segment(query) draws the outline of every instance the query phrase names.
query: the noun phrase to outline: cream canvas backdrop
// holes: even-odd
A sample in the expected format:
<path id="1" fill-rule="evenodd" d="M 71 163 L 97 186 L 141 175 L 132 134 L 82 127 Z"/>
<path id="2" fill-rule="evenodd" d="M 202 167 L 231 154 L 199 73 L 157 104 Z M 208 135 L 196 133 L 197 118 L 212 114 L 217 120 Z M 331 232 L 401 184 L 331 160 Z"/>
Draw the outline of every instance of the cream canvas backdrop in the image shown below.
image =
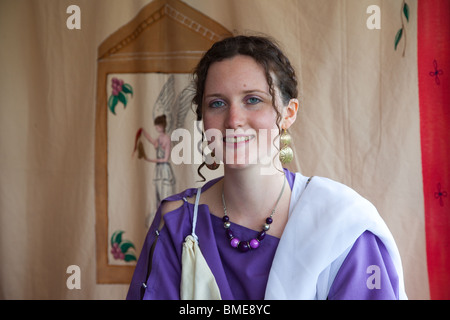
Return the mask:
<path id="1" fill-rule="evenodd" d="M 150 1 L 146 0 L 20 0 L 0 0 L 1 75 L 0 89 L 0 299 L 123 299 L 129 287 L 125 285 L 96 285 L 94 156 L 95 138 L 96 72 L 97 48 L 103 40 L 134 17 Z M 185 0 L 187 4 L 200 11 L 232 31 L 248 33 L 261 32 L 277 39 L 296 68 L 302 83 L 301 111 L 292 133 L 295 145 L 295 163 L 290 167 L 305 174 L 330 177 L 352 187 L 375 204 L 394 235 L 402 255 L 407 293 L 411 299 L 429 299 L 426 263 L 420 152 L 419 117 L 417 77 L 417 24 L 416 15 L 417 1 L 408 1 L 411 10 L 405 58 L 393 48 L 394 36 L 401 25 L 400 18 L 401 1 L 329 0 L 243 0 Z M 81 30 L 66 29 L 67 6 L 77 4 L 81 10 Z M 375 4 L 381 8 L 381 30 L 370 30 L 366 27 L 367 7 Z M 69 290 L 66 285 L 68 265 L 79 265 L 81 272 L 81 289 Z"/>

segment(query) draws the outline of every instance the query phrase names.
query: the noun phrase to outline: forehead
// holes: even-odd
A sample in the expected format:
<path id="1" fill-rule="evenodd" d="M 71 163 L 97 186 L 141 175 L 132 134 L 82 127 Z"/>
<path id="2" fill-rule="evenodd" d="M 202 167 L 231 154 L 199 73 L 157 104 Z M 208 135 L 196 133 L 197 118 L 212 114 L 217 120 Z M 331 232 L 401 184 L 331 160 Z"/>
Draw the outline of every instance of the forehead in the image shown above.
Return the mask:
<path id="1" fill-rule="evenodd" d="M 268 92 L 269 90 L 264 68 L 253 59 L 252 57 L 243 55 L 237 55 L 237 56 L 217 62 L 214 62 L 209 68 L 205 83 L 205 94 L 212 91 L 239 90 L 249 90 L 256 89 L 263 90 Z"/>

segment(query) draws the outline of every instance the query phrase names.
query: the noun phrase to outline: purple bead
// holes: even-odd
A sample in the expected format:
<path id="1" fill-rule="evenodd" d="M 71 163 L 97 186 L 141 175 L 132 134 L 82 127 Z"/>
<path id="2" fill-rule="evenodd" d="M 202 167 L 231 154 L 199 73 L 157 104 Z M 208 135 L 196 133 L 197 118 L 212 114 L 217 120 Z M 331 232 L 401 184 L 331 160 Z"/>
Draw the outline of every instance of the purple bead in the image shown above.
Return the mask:
<path id="1" fill-rule="evenodd" d="M 253 249 L 257 249 L 259 247 L 260 243 L 257 239 L 252 239 L 250 242 L 250 247 Z"/>
<path id="2" fill-rule="evenodd" d="M 264 239 L 266 234 L 265 231 L 261 231 L 258 235 L 257 240 L 262 241 Z"/>
<path id="3" fill-rule="evenodd" d="M 226 234 L 228 239 L 231 240 L 233 237 L 233 231 L 232 233 L 231 229 L 227 228 L 229 229 L 226 229 Z"/>
<path id="4" fill-rule="evenodd" d="M 222 221 L 224 222 L 228 222 L 229 221 L 229 217 L 227 216 L 223 216 Z"/>
<path id="5" fill-rule="evenodd" d="M 237 248 L 240 242 L 241 241 L 237 238 L 233 238 L 232 240 L 231 238 L 230 244 L 233 248 Z"/>
<path id="6" fill-rule="evenodd" d="M 246 241 L 242 241 L 240 242 L 238 247 L 241 252 L 247 252 L 250 248 L 249 243 Z"/>
<path id="7" fill-rule="evenodd" d="M 272 224 L 273 220 L 273 219 L 269 217 L 266 219 L 266 223 L 268 224 Z"/>

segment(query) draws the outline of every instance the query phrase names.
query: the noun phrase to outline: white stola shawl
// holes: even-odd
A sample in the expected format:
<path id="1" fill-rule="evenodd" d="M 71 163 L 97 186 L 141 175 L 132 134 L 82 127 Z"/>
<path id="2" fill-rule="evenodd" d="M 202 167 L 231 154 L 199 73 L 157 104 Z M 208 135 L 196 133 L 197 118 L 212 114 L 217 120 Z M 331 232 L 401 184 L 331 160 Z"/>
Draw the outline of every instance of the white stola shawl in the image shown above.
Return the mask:
<path id="1" fill-rule="evenodd" d="M 384 244 L 395 266 L 399 279 L 399 299 L 407 299 L 404 286 L 402 265 L 399 252 L 391 233 L 373 205 L 349 187 L 326 178 L 313 177 L 305 190 L 307 178 L 296 172 L 290 203 L 289 219 L 279 243 L 269 275 L 265 296 L 267 300 L 286 299 L 327 299 L 328 293 L 338 271 L 351 248 L 360 235 L 368 230 L 378 237 Z"/>

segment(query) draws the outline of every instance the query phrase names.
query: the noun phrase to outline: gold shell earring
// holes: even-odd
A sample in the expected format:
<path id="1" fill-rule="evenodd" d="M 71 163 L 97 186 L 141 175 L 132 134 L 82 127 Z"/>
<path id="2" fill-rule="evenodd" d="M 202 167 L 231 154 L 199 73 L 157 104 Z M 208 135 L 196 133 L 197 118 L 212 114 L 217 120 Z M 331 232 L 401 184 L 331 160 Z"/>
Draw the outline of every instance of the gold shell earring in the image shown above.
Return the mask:
<path id="1" fill-rule="evenodd" d="M 280 138 L 280 145 L 281 149 L 279 154 L 279 158 L 282 164 L 286 164 L 290 163 L 293 159 L 293 151 L 289 146 L 291 143 L 292 139 L 290 135 L 285 128 Z"/>

